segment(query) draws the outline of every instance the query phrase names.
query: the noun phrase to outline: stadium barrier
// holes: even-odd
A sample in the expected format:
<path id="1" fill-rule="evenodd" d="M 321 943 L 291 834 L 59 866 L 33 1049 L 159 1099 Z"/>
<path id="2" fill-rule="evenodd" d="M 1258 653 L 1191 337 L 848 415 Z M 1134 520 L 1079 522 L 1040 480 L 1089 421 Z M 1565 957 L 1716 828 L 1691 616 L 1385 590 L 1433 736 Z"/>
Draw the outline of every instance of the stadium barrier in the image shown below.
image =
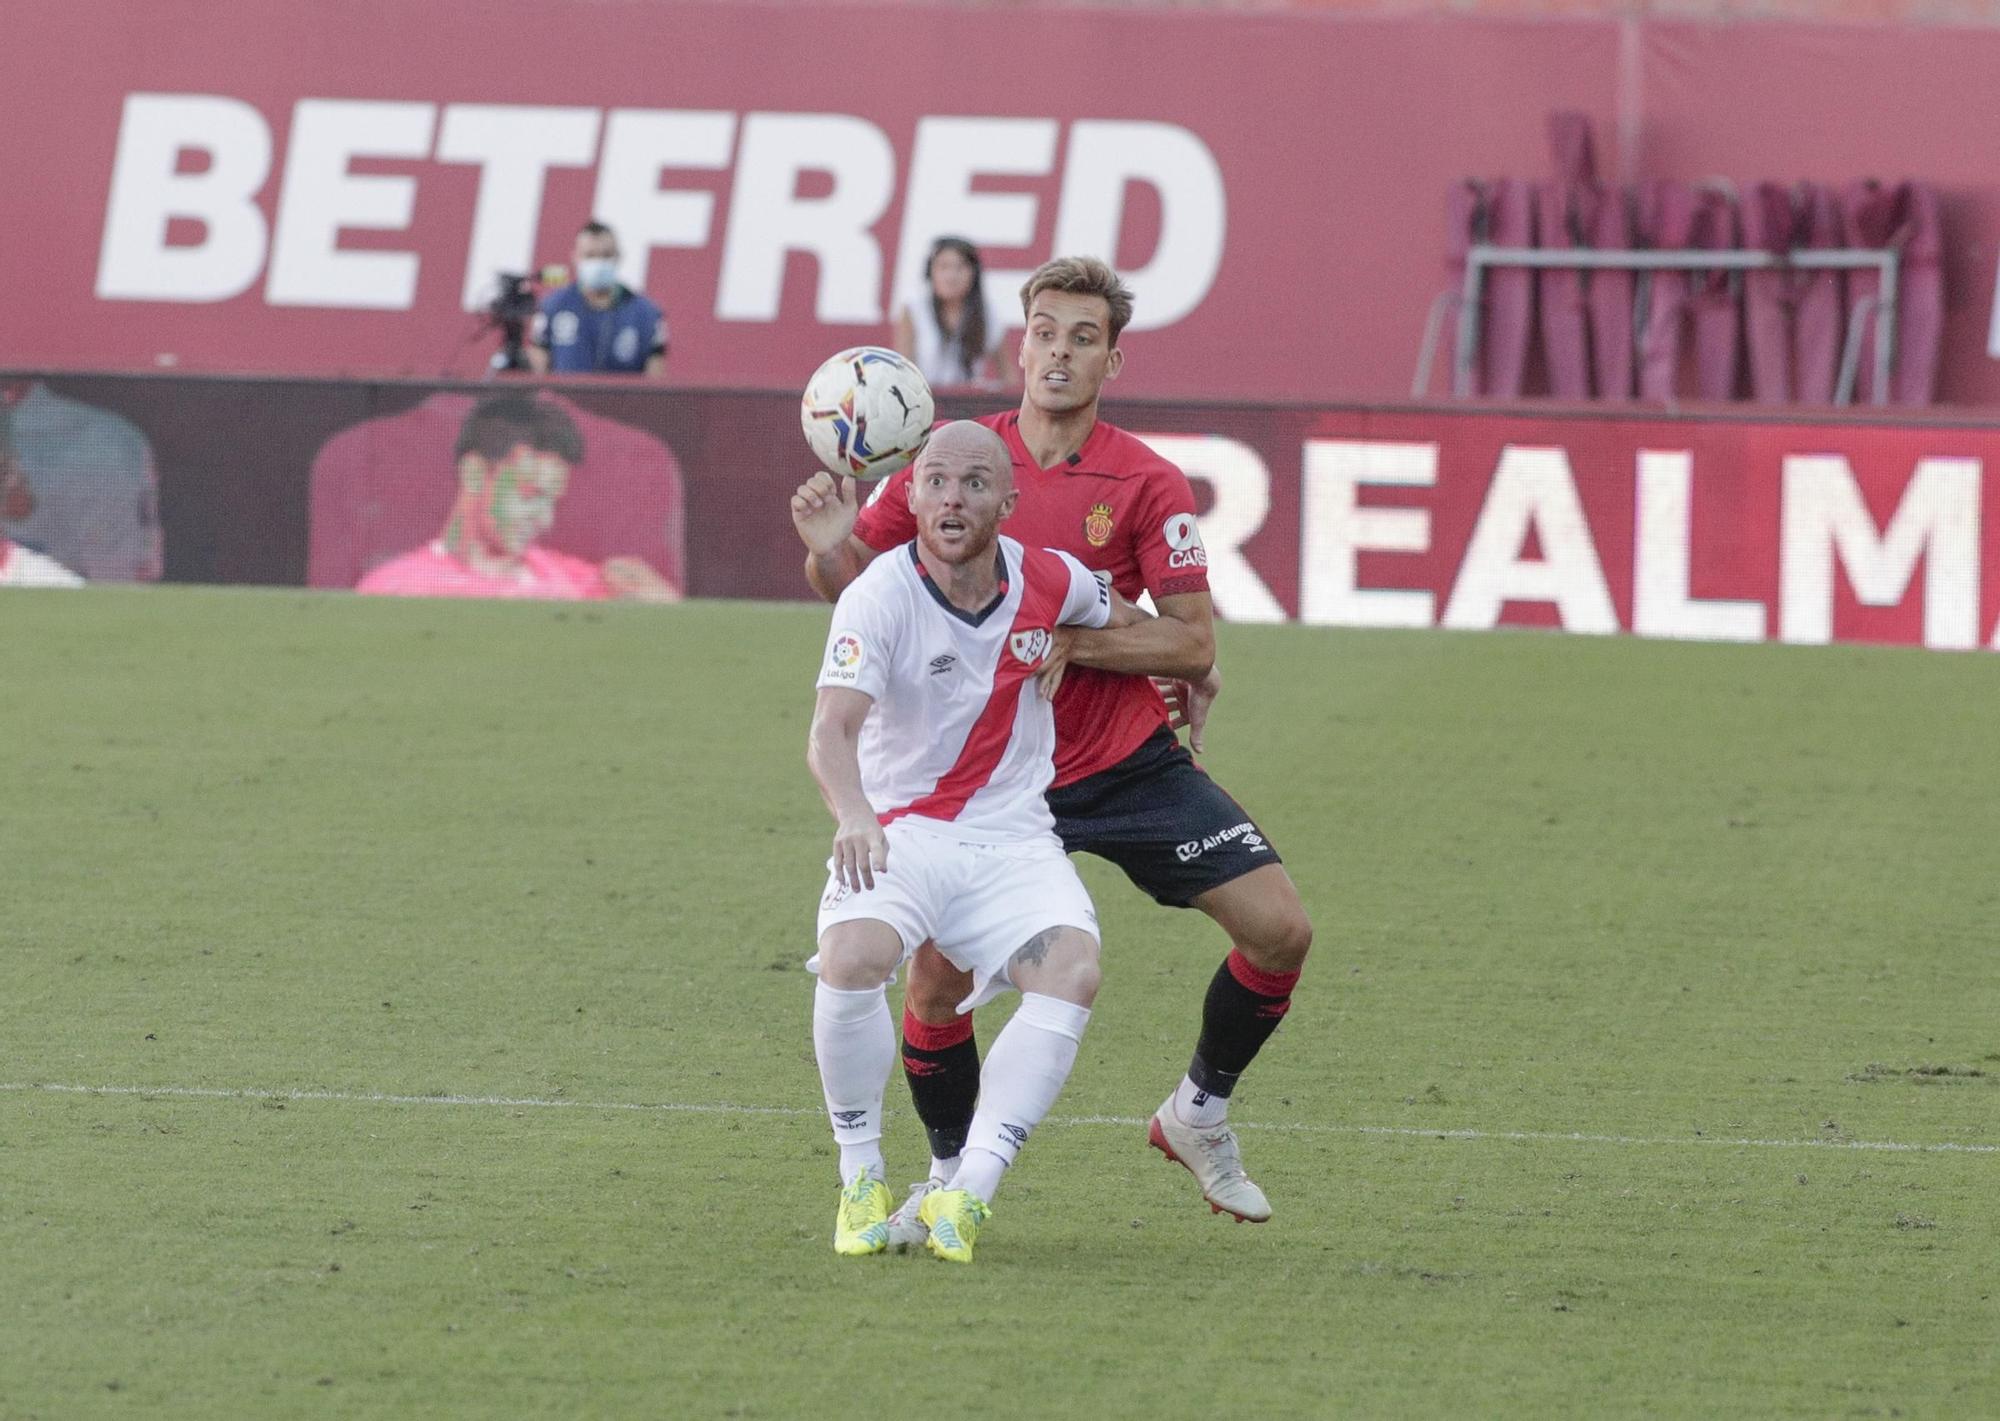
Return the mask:
<path id="1" fill-rule="evenodd" d="M 1203 505 L 1202 533 L 1217 609 L 1225 619 L 1377 627 L 1542 627 L 1696 640 L 1902 643 L 1960 649 L 2000 647 L 2000 515 L 2000 424 L 1931 419 L 1545 409 L 1266 406 L 1132 401 L 1107 412 L 1188 470 Z M 458 496 L 457 445 L 468 416 L 486 399 L 535 399 L 567 415 L 583 446 L 544 543 L 577 559 L 640 558 L 671 587 L 704 597 L 806 597 L 786 496 L 809 468 L 791 392 L 679 390 L 600 382 L 476 385 L 288 379 L 0 374 L 0 390 L 16 392 L 0 451 L 25 473 L 37 511 L 0 532 L 115 578 L 114 550 L 143 545 L 155 509 L 166 580 L 343 588 L 440 534 Z M 992 402 L 946 398 L 941 414 L 974 415 Z"/>

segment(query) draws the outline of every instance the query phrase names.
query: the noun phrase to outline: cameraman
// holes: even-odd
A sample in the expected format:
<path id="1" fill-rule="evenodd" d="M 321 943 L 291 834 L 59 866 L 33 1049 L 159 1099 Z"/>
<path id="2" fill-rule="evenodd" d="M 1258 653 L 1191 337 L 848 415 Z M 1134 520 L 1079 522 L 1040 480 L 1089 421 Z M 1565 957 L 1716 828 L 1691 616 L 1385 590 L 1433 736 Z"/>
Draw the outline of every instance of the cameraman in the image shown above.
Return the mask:
<path id="1" fill-rule="evenodd" d="M 574 247 L 576 282 L 548 294 L 537 311 L 526 353 L 534 373 L 624 373 L 657 376 L 663 372 L 668 339 L 665 319 L 660 307 L 644 295 L 622 285 L 617 278 L 618 244 L 613 231 L 595 219 L 580 228 Z"/>

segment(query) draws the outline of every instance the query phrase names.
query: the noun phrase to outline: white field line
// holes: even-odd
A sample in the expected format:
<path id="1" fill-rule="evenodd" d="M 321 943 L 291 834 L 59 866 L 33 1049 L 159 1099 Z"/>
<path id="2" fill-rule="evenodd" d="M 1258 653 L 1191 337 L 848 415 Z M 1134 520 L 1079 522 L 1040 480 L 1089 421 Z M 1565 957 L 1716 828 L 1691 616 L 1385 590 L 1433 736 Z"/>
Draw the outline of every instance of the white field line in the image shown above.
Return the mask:
<path id="1" fill-rule="evenodd" d="M 681 1114 L 804 1117 L 820 1117 L 819 1108 L 708 1103 L 590 1101 L 559 1098 L 519 1097 L 172 1086 L 92 1085 L 35 1082 L 0 1082 L 0 1092 L 199 1099 L 535 1109 Z M 1842 1150 L 1906 1153 L 2000 1154 L 2000 1144 L 1944 1142 L 1926 1143 L 1829 1138 L 1785 1139 L 1718 1136 L 1639 1136 L 1595 1133 L 1238 1121 L 1239 1130 L 1444 1140 L 1566 1143 L 1637 1147 L 1702 1146 L 1740 1148 Z M 1071 1127 L 1101 1126 L 1144 1128 L 1147 1118 L 1107 1115 L 1051 1117 L 1048 1123 Z"/>

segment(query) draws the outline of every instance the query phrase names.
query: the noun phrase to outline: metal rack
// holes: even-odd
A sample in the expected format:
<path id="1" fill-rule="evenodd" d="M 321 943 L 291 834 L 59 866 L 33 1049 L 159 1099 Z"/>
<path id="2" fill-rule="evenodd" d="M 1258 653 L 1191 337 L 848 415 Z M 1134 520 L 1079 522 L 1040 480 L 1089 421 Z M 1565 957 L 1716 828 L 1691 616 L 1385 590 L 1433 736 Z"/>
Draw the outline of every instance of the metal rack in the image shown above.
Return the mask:
<path id="1" fill-rule="evenodd" d="M 1893 369 L 1901 252 L 1891 248 L 1794 249 L 1781 255 L 1764 251 L 1610 250 L 1516 248 L 1481 244 L 1470 247 L 1460 290 L 1442 292 L 1433 303 L 1427 319 L 1412 396 L 1425 399 L 1444 319 L 1456 308 L 1453 390 L 1454 398 L 1471 398 L 1482 334 L 1479 318 L 1488 269 L 1501 267 L 1568 270 L 1622 270 L 1646 273 L 1659 271 L 1876 270 L 1880 276 L 1879 294 L 1851 305 L 1835 397 L 1836 406 L 1851 404 L 1864 332 L 1872 322 L 1878 334 L 1874 352 L 1873 403 L 1888 404 Z M 1643 329 L 1643 320 L 1635 320 L 1634 332 Z"/>

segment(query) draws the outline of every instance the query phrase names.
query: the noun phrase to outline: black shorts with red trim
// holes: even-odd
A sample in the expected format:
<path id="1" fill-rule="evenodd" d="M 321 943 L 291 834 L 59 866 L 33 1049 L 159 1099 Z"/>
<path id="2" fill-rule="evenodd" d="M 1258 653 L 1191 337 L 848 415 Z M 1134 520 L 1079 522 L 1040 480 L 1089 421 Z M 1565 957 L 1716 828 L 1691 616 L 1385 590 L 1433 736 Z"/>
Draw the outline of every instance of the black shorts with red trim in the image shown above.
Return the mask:
<path id="1" fill-rule="evenodd" d="M 1197 896 L 1260 867 L 1282 861 L 1274 846 L 1242 807 L 1201 769 L 1171 730 L 1161 727 L 1120 763 L 1046 794 L 1065 850 L 1090 852 L 1119 866 L 1133 883 L 1165 906 L 1187 907 Z"/>

